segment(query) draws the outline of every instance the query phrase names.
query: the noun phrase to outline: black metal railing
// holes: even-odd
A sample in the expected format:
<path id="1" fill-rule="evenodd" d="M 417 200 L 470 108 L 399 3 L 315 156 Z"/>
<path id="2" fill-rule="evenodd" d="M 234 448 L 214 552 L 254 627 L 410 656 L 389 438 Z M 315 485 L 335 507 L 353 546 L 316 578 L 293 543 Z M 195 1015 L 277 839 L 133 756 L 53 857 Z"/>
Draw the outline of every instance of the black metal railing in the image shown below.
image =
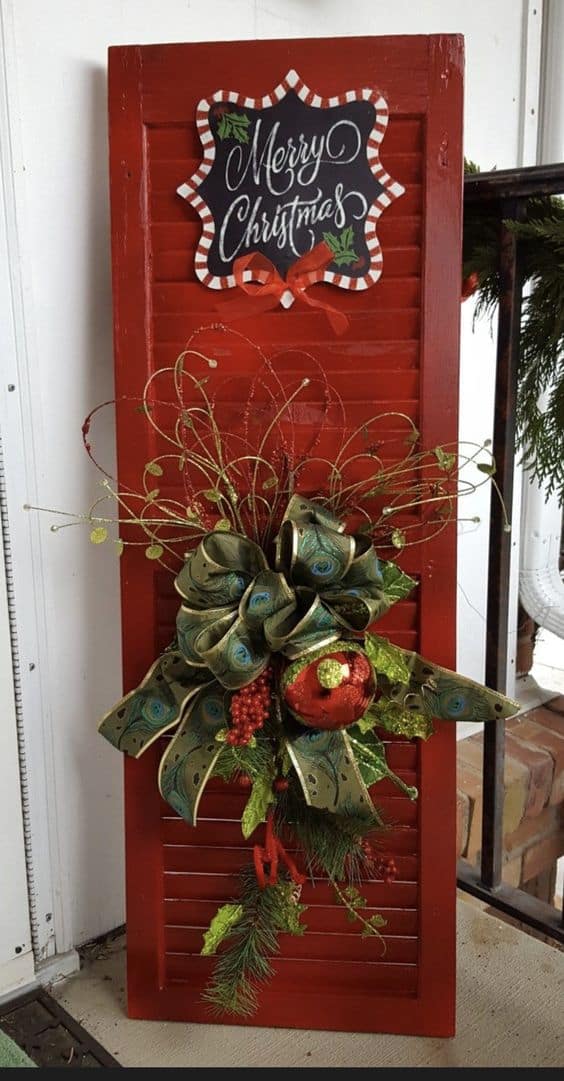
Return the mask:
<path id="1" fill-rule="evenodd" d="M 527 202 L 532 196 L 549 196 L 564 192 L 564 165 L 555 165 L 466 175 L 464 189 L 464 210 L 481 206 L 499 217 L 499 238 L 500 302 L 498 315 L 493 452 L 496 463 L 496 479 L 511 521 L 515 456 L 515 425 L 522 298 L 522 280 L 518 241 L 514 233 L 503 223 L 507 220 L 526 220 Z M 505 732 L 505 722 L 499 719 L 484 726 L 481 863 L 479 870 L 463 859 L 458 862 L 458 886 L 523 923 L 564 943 L 564 913 L 527 893 L 502 881 Z M 509 591 L 512 537 L 505 529 L 501 504 L 492 491 L 487 605 L 486 683 L 501 692 L 507 692 L 509 644 Z"/>

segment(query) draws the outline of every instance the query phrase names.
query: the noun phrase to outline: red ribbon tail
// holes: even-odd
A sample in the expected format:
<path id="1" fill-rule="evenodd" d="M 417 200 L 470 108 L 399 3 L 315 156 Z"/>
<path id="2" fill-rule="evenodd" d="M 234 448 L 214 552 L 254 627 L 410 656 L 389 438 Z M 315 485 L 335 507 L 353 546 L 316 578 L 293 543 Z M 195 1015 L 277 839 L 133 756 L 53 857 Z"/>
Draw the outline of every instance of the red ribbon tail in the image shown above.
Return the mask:
<path id="1" fill-rule="evenodd" d="M 280 857 L 283 861 L 294 883 L 298 886 L 304 885 L 307 876 L 300 874 L 294 861 L 290 856 L 282 844 L 278 837 L 276 841 Z"/>
<path id="2" fill-rule="evenodd" d="M 306 880 L 306 876 L 300 874 L 295 863 L 287 852 L 279 838 L 275 835 L 273 825 L 273 813 L 269 812 L 266 822 L 264 847 L 256 844 L 253 849 L 253 858 L 257 880 L 260 889 L 264 889 L 268 885 L 275 885 L 278 877 L 279 858 L 284 863 L 294 884 L 300 887 Z M 268 876 L 265 870 L 265 865 L 269 866 Z"/>
<path id="3" fill-rule="evenodd" d="M 302 291 L 301 296 L 310 306 L 319 308 L 325 311 L 328 320 L 335 334 L 340 336 L 348 329 L 350 322 L 346 314 L 333 306 L 315 299 Z"/>
<path id="4" fill-rule="evenodd" d="M 261 846 L 255 845 L 253 849 L 253 859 L 257 881 L 260 889 L 264 889 L 267 883 L 265 874 L 263 857 L 264 851 Z"/>
<path id="5" fill-rule="evenodd" d="M 279 303 L 279 295 L 270 293 L 268 295 L 250 296 L 240 297 L 225 301 L 216 301 L 214 307 L 220 312 L 222 319 L 226 322 L 231 322 L 243 318 L 250 318 L 277 307 Z"/>

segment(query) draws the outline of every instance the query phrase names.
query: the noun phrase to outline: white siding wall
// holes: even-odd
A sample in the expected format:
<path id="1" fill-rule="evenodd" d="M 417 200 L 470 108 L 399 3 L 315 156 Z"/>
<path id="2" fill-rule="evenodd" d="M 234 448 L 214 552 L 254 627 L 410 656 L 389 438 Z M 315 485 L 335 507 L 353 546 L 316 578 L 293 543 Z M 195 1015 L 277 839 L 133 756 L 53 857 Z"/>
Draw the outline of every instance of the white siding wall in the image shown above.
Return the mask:
<path id="1" fill-rule="evenodd" d="M 520 161 L 522 142 L 525 0 L 421 0 L 285 0 L 277 5 L 261 0 L 165 0 L 156 4 L 133 0 L 3 0 L 8 49 L 7 71 L 30 387 L 25 423 L 35 442 L 6 448 L 12 477 L 11 511 L 16 532 L 24 501 L 37 497 L 44 506 L 80 510 L 96 497 L 98 479 L 81 450 L 80 425 L 92 405 L 112 396 L 111 313 L 106 131 L 106 51 L 109 44 L 326 35 L 461 32 L 466 36 L 466 154 L 484 166 L 512 167 Z M 47 631 L 41 655 L 44 712 L 50 744 L 48 779 L 51 848 L 56 848 L 55 927 L 59 951 L 99 933 L 123 920 L 121 760 L 95 733 L 95 719 L 120 693 L 120 645 L 117 561 L 109 550 L 89 545 L 87 534 L 76 528 L 52 535 L 48 515 L 39 526 L 43 575 L 34 582 L 35 600 L 44 611 Z M 483 656 L 484 560 L 485 525 L 462 527 L 460 554 L 460 663 L 463 671 L 480 676 Z M 488 327 L 472 339 L 469 312 L 464 312 L 461 430 L 463 437 L 481 440 L 490 434 L 492 406 L 492 350 Z M 34 606 L 26 601 L 19 611 L 23 637 L 36 620 Z M 24 579 L 30 573 L 22 550 L 19 567 L 22 598 L 31 596 Z M 105 462 L 113 458 L 111 431 L 96 448 Z M 24 480 L 22 462 L 33 458 L 37 484 Z M 476 499 L 467 514 L 486 517 L 487 499 Z M 30 713 L 28 739 L 41 730 L 40 720 Z M 48 861 L 45 845 L 34 858 Z"/>

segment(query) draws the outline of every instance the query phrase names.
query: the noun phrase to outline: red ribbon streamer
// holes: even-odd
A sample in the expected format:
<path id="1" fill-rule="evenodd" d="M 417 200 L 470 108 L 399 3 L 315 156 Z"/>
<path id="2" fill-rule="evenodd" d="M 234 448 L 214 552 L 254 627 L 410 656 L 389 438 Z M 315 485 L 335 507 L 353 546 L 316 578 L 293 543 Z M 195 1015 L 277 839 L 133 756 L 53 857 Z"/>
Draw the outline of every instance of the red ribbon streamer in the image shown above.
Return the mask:
<path id="1" fill-rule="evenodd" d="M 262 890 L 267 886 L 275 885 L 277 881 L 279 859 L 284 863 L 292 880 L 297 886 L 301 886 L 306 881 L 306 877 L 298 872 L 296 865 L 285 849 L 281 841 L 274 833 L 272 812 L 269 812 L 266 822 L 265 841 L 264 848 L 256 844 L 253 849 L 253 857 L 256 875 L 259 886 Z M 268 876 L 265 870 L 265 865 L 269 865 Z"/>
<path id="2" fill-rule="evenodd" d="M 335 334 L 343 334 L 349 325 L 349 319 L 343 312 L 333 306 L 312 297 L 307 290 L 314 280 L 317 271 L 326 267 L 335 258 L 328 245 L 323 241 L 289 267 L 286 280 L 283 279 L 272 262 L 258 251 L 237 258 L 232 266 L 236 284 L 250 299 L 234 300 L 217 306 L 226 320 L 252 316 L 276 307 L 284 294 L 289 291 L 295 299 L 301 299 L 310 306 L 324 310 Z M 245 280 L 245 272 L 253 273 L 254 281 Z"/>

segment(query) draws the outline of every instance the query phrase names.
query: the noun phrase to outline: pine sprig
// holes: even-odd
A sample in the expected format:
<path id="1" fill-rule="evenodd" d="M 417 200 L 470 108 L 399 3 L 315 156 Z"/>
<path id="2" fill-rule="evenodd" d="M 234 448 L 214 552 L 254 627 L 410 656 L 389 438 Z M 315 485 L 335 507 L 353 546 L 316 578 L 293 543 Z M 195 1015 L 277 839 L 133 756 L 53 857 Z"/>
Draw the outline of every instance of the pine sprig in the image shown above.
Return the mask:
<path id="1" fill-rule="evenodd" d="M 320 871 L 333 882 L 348 879 L 360 880 L 367 869 L 369 861 L 362 843 L 368 834 L 383 827 L 383 822 L 376 809 L 363 817 L 357 814 L 335 815 L 307 805 L 291 784 L 287 792 L 278 798 L 276 808 L 277 831 L 288 832 L 295 837 L 304 854 L 309 872 L 313 874 Z"/>
<path id="2" fill-rule="evenodd" d="M 269 737 L 263 732 L 257 732 L 252 742 L 246 745 L 235 746 L 226 744 L 213 769 L 213 776 L 218 777 L 227 782 L 231 781 L 237 774 L 246 774 L 253 780 L 259 776 L 263 776 L 270 770 L 272 762 L 272 747 Z"/>
<path id="3" fill-rule="evenodd" d="M 298 921 L 306 906 L 298 904 L 293 881 L 282 876 L 276 885 L 260 888 L 253 868 L 246 868 L 241 875 L 241 891 L 239 901 L 242 912 L 227 941 L 226 947 L 216 962 L 211 981 L 204 993 L 204 998 L 216 1013 L 228 1013 L 239 1016 L 253 1015 L 258 1006 L 258 995 L 262 986 L 270 980 L 273 974 L 272 959 L 279 951 L 279 932 L 302 934 L 306 926 Z"/>

